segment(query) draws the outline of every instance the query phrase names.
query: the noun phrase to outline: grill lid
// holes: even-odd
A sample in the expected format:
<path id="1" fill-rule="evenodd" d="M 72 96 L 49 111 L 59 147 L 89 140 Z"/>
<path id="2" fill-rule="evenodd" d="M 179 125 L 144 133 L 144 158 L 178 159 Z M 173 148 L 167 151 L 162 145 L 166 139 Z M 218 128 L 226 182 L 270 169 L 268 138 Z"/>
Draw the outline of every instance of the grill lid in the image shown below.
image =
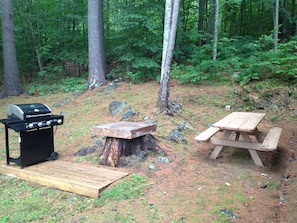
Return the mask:
<path id="1" fill-rule="evenodd" d="M 40 103 L 34 103 L 30 104 L 10 104 L 7 106 L 7 110 L 8 118 L 11 118 L 16 117 L 22 120 L 24 120 L 36 117 L 47 116 L 51 115 L 51 111 L 49 107 L 44 104 Z"/>

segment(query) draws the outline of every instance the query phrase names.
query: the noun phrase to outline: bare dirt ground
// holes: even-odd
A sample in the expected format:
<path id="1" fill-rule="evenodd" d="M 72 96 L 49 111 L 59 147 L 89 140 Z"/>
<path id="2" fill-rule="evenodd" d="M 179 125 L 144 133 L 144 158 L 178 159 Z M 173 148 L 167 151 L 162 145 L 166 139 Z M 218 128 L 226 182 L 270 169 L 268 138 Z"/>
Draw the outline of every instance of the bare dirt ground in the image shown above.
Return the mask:
<path id="1" fill-rule="evenodd" d="M 81 160 L 72 155 L 82 147 L 93 145 L 95 140 L 90 135 L 89 129 L 93 125 L 119 121 L 122 114 L 112 116 L 109 111 L 109 103 L 114 100 L 127 102 L 126 109 L 131 105 L 137 114 L 129 121 L 139 121 L 150 120 L 158 123 L 158 129 L 154 135 L 159 141 L 161 148 L 166 151 L 169 159 L 168 163 L 159 162 L 157 156 L 151 155 L 144 161 L 125 168 L 138 175 L 144 175 L 148 177 L 148 187 L 142 197 L 131 201 L 110 202 L 102 207 L 80 213 L 74 213 L 72 217 L 68 222 L 78 222 L 82 215 L 88 216 L 88 222 L 115 222 L 101 219 L 97 216 L 108 214 L 108 219 L 114 219 L 118 216 L 124 216 L 134 222 L 261 222 L 292 223 L 297 221 L 297 161 L 295 161 L 295 152 L 297 145 L 297 116 L 293 116 L 293 111 L 297 109 L 297 104 L 293 99 L 287 109 L 277 110 L 271 108 L 264 110 L 251 110 L 266 113 L 266 117 L 260 125 L 260 130 L 267 130 L 273 126 L 278 126 L 283 128 L 278 151 L 274 153 L 259 153 L 265 168 L 256 167 L 247 151 L 231 148 L 225 148 L 217 160 L 210 160 L 209 156 L 214 146 L 207 143 L 199 143 L 194 140 L 195 136 L 206 129 L 208 125 L 222 118 L 232 111 L 246 111 L 237 106 L 239 102 L 233 92 L 241 90 L 239 86 L 228 86 L 224 85 L 214 86 L 205 85 L 197 86 L 181 86 L 172 80 L 171 89 L 171 99 L 180 102 L 183 106 L 183 111 L 173 116 L 163 116 L 155 108 L 159 86 L 157 82 L 135 85 L 123 82 L 119 82 L 119 87 L 108 93 L 95 89 L 74 97 L 72 94 L 54 94 L 46 97 L 36 96 L 11 98 L 0 101 L 1 111 L 1 118 L 6 118 L 5 108 L 8 103 L 23 103 L 38 102 L 45 103 L 52 108 L 53 114 L 65 114 L 65 124 L 59 127 L 55 135 L 56 150 L 60 155 L 60 159 L 96 163 L 96 156 L 91 156 Z M 164 139 L 179 123 L 187 123 L 192 127 L 182 132 L 188 143 L 177 143 Z M 56 108 L 52 105 L 62 101 L 68 102 Z M 225 212 L 234 214 L 234 218 L 221 214 Z M 231 110 L 227 111 L 224 106 L 231 103 Z M 148 167 L 152 163 L 156 166 L 155 171 Z M 0 143 L 4 145 L 3 136 Z M 4 160 L 4 152 L 0 155 Z"/>

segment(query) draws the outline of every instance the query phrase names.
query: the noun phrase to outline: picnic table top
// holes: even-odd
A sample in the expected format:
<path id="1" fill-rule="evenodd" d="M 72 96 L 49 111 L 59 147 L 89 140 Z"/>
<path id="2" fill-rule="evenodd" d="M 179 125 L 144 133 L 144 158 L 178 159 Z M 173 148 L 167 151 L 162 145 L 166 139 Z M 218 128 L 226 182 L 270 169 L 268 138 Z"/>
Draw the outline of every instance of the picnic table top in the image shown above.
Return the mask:
<path id="1" fill-rule="evenodd" d="M 254 132 L 259 124 L 263 119 L 265 115 L 264 113 L 243 112 L 233 112 L 212 125 L 215 127 L 222 129 L 220 130 L 228 130 L 244 132 Z"/>

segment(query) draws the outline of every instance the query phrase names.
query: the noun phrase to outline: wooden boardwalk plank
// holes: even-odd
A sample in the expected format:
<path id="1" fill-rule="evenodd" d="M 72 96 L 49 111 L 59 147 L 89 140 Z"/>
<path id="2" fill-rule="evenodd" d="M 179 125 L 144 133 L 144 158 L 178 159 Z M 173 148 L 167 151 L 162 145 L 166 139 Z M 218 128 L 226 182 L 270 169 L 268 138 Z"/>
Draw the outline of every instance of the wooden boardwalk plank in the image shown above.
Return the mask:
<path id="1" fill-rule="evenodd" d="M 70 175 L 65 175 L 65 170 L 60 170 L 54 169 L 56 170 L 51 170 L 50 176 L 58 178 L 63 175 L 64 179 L 67 180 L 76 182 L 81 184 L 93 186 L 95 187 L 99 185 L 97 184 L 102 184 L 106 183 L 110 181 L 109 179 L 104 179 L 104 177 L 95 177 L 88 174 L 89 177 L 87 179 L 85 178 L 82 179 L 82 173 L 75 172 L 71 171 L 66 171 L 72 174 Z M 34 170 L 35 174 L 36 173 L 42 174 L 47 170 L 43 168 L 39 168 Z"/>
<path id="2" fill-rule="evenodd" d="M 49 161 L 26 167 L 22 169 L 18 166 L 14 164 L 8 166 L 5 164 L 0 165 L 0 173 L 3 174 L 12 176 L 46 186 L 55 188 L 71 192 L 90 197 L 98 198 L 100 194 L 108 185 L 130 174 L 129 172 L 123 169 L 106 167 L 101 166 L 70 162 L 71 161 L 54 160 L 56 161 Z"/>
<path id="3" fill-rule="evenodd" d="M 121 176 L 122 175 L 122 171 L 118 168 L 105 167 L 97 165 L 90 168 L 88 163 L 86 165 L 79 163 L 70 162 L 66 161 L 68 162 L 56 162 L 55 171 L 62 172 L 68 171 L 72 173 L 72 174 L 76 174 L 79 175 L 87 173 L 89 177 L 98 177 L 106 179 L 111 179 L 111 180 L 115 177 Z M 52 164 L 50 163 L 52 162 L 45 162 L 47 163 L 42 163 L 42 165 L 38 166 L 38 169 L 42 168 L 43 169 L 50 168 Z M 104 172 L 104 175 L 101 175 L 101 172 Z"/>

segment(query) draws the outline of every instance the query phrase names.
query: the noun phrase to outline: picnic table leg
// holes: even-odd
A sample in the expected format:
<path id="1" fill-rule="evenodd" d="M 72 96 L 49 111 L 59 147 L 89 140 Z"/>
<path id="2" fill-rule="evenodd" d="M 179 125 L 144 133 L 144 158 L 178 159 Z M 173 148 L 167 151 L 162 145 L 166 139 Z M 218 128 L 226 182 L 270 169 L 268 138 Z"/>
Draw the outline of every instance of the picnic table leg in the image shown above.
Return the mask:
<path id="1" fill-rule="evenodd" d="M 264 166 L 256 150 L 248 150 L 255 164 L 260 167 L 264 167 Z"/>
<path id="2" fill-rule="evenodd" d="M 250 150 L 248 150 L 255 164 L 260 167 L 264 167 L 264 166 L 256 150 L 248 149 Z M 251 140 L 248 135 L 249 134 L 243 133 L 241 133 L 242 136 L 245 142 L 251 142 Z"/>
<path id="3" fill-rule="evenodd" d="M 225 146 L 216 146 L 213 151 L 210 157 L 210 159 L 216 159 L 219 154 L 223 148 Z"/>
<path id="4" fill-rule="evenodd" d="M 210 157 L 210 159 L 216 159 L 219 154 L 223 148 L 224 146 L 219 145 L 215 147 Z M 228 139 L 233 137 L 234 135 L 235 134 L 231 131 L 225 131 L 222 137 L 222 139 Z"/>
<path id="5" fill-rule="evenodd" d="M 253 134 L 254 134 L 256 138 L 259 143 L 262 143 L 265 137 L 265 135 L 262 135 L 264 134 L 257 129 L 259 128 L 256 128 Z"/>

